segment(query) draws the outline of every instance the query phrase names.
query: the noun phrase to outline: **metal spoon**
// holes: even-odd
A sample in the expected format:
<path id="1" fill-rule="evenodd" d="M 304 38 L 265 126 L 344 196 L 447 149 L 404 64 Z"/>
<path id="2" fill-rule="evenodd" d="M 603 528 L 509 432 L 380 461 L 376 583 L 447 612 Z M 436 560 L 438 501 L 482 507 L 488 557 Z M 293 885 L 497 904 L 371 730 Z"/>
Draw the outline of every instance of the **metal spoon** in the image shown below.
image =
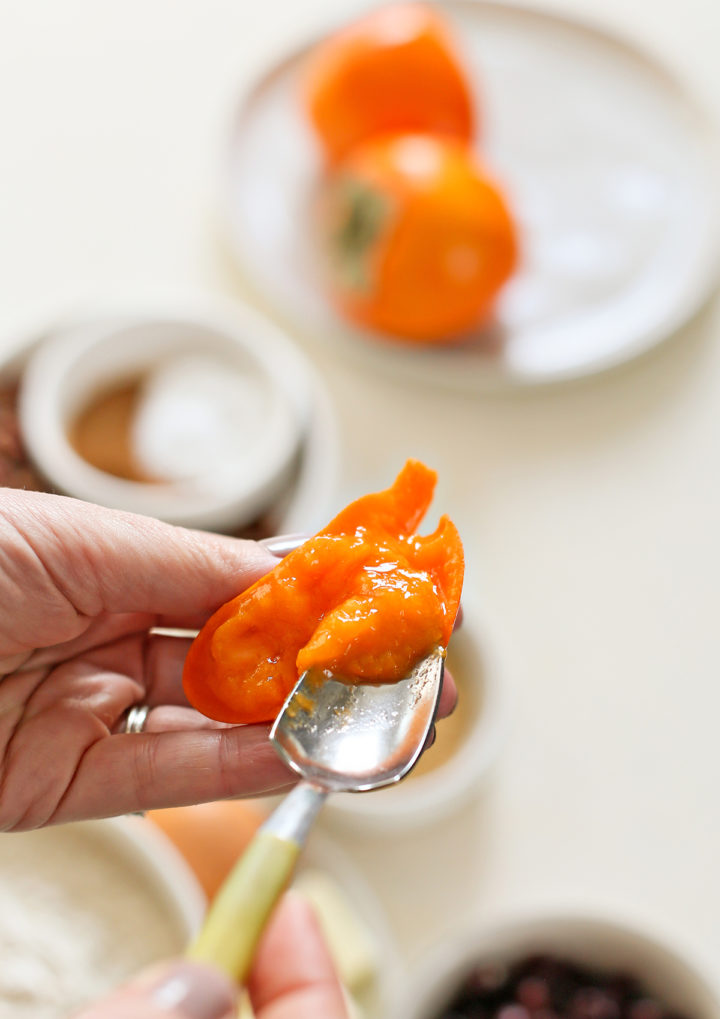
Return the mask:
<path id="1" fill-rule="evenodd" d="M 364 792 L 393 784 L 408 774 L 422 752 L 434 721 L 444 672 L 445 649 L 437 647 L 398 682 L 383 684 L 350 683 L 314 669 L 303 674 L 287 699 L 272 728 L 269 739 L 279 754 L 302 779 L 266 820 L 213 901 L 201 932 L 188 950 L 189 957 L 217 965 L 242 984 L 246 980 L 259 938 L 279 897 L 287 885 L 313 823 L 330 792 Z"/>

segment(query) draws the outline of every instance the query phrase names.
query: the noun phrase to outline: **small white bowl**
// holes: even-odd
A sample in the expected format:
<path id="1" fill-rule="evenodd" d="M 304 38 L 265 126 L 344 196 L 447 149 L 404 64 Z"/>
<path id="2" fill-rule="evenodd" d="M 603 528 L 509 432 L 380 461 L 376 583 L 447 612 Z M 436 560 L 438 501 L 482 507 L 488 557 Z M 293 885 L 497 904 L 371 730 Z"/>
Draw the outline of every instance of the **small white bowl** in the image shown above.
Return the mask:
<path id="1" fill-rule="evenodd" d="M 405 1019 L 438 1019 L 473 968 L 482 963 L 507 965 L 537 953 L 556 955 L 602 971 L 620 971 L 634 977 L 664 1005 L 692 1019 L 717 1019 L 720 1014 L 719 988 L 689 960 L 683 950 L 671 943 L 666 934 L 659 936 L 651 929 L 644 929 L 635 921 L 575 912 L 558 914 L 530 915 L 463 932 L 429 951 L 413 969 L 403 1000 L 395 1011 Z"/>
<path id="2" fill-rule="evenodd" d="M 253 521 L 288 487 L 309 422 L 314 381 L 302 356 L 286 336 L 244 306 L 206 306 L 129 313 L 55 331 L 30 352 L 22 377 L 20 400 L 21 429 L 30 457 L 55 490 L 98 504 L 150 515 L 177 524 L 216 530 L 233 530 Z M 262 426 L 254 427 L 247 443 L 240 432 L 227 456 L 196 476 L 149 483 L 121 478 L 94 467 L 74 450 L 67 431 L 76 416 L 97 394 L 187 357 L 211 358 L 226 370 L 225 380 L 236 372 L 238 402 L 249 392 L 259 394 Z M 186 427 L 180 416 L 177 425 Z"/>
<path id="3" fill-rule="evenodd" d="M 463 602 L 463 624 L 452 637 L 448 653 L 448 665 L 457 679 L 460 695 L 455 718 L 438 722 L 436 744 L 422 761 L 423 769 L 420 774 L 411 774 L 395 786 L 367 793 L 339 794 L 329 798 L 323 816 L 329 821 L 366 830 L 388 831 L 432 825 L 464 803 L 480 789 L 497 758 L 508 733 L 511 714 L 511 696 L 499 657 L 479 612 L 469 600 Z M 433 753 L 442 753 L 441 745 L 449 726 L 463 721 L 463 729 L 456 747 L 442 763 L 426 771 L 424 765 L 430 765 Z"/>
<path id="4" fill-rule="evenodd" d="M 173 846 L 147 822 L 137 816 L 64 825 L 27 832 L 5 834 L 0 841 L 0 942 L 3 946 L 0 985 L 3 1001 L 16 1002 L 18 1015 L 42 1019 L 59 1019 L 104 994 L 145 967 L 161 959 L 180 955 L 197 931 L 205 911 L 205 898 L 194 876 Z"/>

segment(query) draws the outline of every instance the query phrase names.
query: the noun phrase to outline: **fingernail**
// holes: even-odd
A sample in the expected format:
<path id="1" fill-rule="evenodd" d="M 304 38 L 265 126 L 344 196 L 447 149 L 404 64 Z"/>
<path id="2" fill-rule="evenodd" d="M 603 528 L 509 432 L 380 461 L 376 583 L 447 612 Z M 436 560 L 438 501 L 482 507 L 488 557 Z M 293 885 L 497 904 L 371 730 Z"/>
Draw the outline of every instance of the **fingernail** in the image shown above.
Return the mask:
<path id="1" fill-rule="evenodd" d="M 156 1008 L 192 1019 L 226 1019 L 237 1007 L 237 990 L 225 975 L 209 966 L 187 962 L 181 962 L 174 965 L 147 988 L 148 996 Z"/>

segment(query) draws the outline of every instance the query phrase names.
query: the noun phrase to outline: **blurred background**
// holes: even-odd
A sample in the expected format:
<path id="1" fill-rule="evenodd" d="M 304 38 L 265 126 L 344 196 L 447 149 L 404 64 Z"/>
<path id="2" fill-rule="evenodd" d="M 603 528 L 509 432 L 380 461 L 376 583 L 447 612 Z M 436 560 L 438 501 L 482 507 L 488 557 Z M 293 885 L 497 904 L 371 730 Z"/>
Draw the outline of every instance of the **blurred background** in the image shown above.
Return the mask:
<path id="1" fill-rule="evenodd" d="M 440 785 L 427 786 L 425 808 L 339 804 L 322 819 L 316 862 L 352 900 L 374 900 L 354 918 L 371 939 L 371 979 L 383 972 L 405 1005 L 367 1005 L 366 1015 L 410 1017 L 413 988 L 428 972 L 421 959 L 465 929 L 524 914 L 576 912 L 626 920 L 671 941 L 720 988 L 720 856 L 718 639 L 720 384 L 715 128 L 720 112 L 720 9 L 714 1 L 528 0 L 527 7 L 441 2 L 478 104 L 482 152 L 513 217 L 519 252 L 513 276 L 498 298 L 493 324 L 449 344 L 388 338 L 336 309 L 306 269 L 305 244 L 314 227 L 302 200 L 320 162 L 294 76 L 317 42 L 369 6 L 314 0 L 254 4 L 216 0 L 0 1 L 0 365 L 7 407 L 15 400 L 37 341 L 101 322 L 105 331 L 149 315 L 203 323 L 302 362 L 307 378 L 298 418 L 305 430 L 291 480 L 242 519 L 223 518 L 221 530 L 254 534 L 315 528 L 353 497 L 388 485 L 408 456 L 422 459 L 440 475 L 430 521 L 446 511 L 458 525 L 467 553 L 465 632 L 458 641 L 456 669 L 468 693 L 446 756 L 470 740 L 476 751 Z M 631 202 L 604 213 L 597 168 L 636 170 Z M 548 258 L 561 267 L 560 303 L 533 304 L 517 279 L 547 280 Z M 609 238 L 610 248 L 552 248 L 547 237 L 575 237 L 566 208 L 579 211 L 585 236 Z M 3 483 L 28 484 L 22 471 Z M 34 389 L 48 383 L 38 367 Z"/>

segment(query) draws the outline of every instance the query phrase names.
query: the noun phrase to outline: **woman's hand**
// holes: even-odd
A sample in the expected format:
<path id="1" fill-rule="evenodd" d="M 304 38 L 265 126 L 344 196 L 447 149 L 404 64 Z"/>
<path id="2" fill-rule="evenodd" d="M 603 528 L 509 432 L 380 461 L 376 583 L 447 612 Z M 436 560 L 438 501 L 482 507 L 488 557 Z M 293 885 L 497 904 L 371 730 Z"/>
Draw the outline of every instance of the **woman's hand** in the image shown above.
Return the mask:
<path id="1" fill-rule="evenodd" d="M 274 794 L 292 785 L 293 779 L 268 742 L 266 725 L 229 726 L 211 721 L 188 707 L 180 678 L 189 640 L 149 633 L 152 627 L 199 628 L 214 610 L 272 568 L 276 560 L 259 544 L 171 526 L 151 519 L 56 496 L 0 489 L 0 830 L 23 830 L 56 823 L 232 797 Z M 151 709 L 142 733 L 122 732 L 126 712 L 135 704 L 148 704 Z M 440 716 L 452 709 L 456 693 L 450 680 L 442 694 Z"/>
<path id="2" fill-rule="evenodd" d="M 343 996 L 330 958 L 311 910 L 301 898 L 290 893 L 281 903 L 261 941 L 248 986 L 256 1019 L 348 1019 Z M 237 991 L 220 972 L 200 964 L 177 961 L 157 967 L 140 976 L 108 998 L 87 1008 L 76 1019 L 230 1019 L 237 1014 Z"/>
<path id="3" fill-rule="evenodd" d="M 181 671 L 189 640 L 149 634 L 151 626 L 198 628 L 212 612 L 271 568 L 276 560 L 258 544 L 174 527 L 158 521 L 55 496 L 4 490 L 0 499 L 0 749 L 0 830 L 21 830 L 54 823 L 230 797 L 279 792 L 293 781 L 267 741 L 267 726 L 229 727 L 214 723 L 189 708 L 182 692 Z M 140 702 L 151 706 L 144 733 L 119 733 L 126 710 Z"/>

